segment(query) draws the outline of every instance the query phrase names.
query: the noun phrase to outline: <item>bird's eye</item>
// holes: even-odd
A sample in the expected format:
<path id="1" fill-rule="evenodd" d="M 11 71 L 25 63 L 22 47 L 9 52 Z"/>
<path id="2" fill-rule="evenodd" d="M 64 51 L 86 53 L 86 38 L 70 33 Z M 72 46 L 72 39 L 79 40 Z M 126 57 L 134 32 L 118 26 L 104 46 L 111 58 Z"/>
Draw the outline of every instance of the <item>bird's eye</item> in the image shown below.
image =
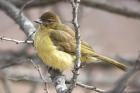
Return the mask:
<path id="1" fill-rule="evenodd" d="M 53 21 L 48 19 L 47 22 L 47 23 L 51 23 Z"/>
<path id="2" fill-rule="evenodd" d="M 52 19 L 47 19 L 46 22 L 49 23 L 56 22 Z"/>

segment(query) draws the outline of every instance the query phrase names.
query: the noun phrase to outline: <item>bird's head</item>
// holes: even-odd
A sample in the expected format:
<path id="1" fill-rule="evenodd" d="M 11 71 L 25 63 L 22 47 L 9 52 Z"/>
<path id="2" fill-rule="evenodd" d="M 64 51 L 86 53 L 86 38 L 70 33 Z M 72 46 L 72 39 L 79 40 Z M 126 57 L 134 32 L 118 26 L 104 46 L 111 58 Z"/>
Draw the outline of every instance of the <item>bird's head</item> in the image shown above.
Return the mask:
<path id="1" fill-rule="evenodd" d="M 56 23 L 60 24 L 61 22 L 60 18 L 55 14 L 49 11 L 50 12 L 47 12 L 43 14 L 42 15 L 38 20 L 34 21 L 35 22 L 39 24 L 47 25 L 51 24 Z"/>

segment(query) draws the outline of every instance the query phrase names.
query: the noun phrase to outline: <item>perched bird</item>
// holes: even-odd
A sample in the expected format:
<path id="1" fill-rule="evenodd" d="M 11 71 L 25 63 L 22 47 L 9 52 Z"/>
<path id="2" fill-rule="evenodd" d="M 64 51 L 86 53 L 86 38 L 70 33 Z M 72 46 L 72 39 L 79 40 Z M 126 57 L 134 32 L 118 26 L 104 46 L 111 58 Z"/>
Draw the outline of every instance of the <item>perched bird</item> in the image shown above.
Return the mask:
<path id="1" fill-rule="evenodd" d="M 68 26 L 62 23 L 59 17 L 55 14 L 51 12 L 45 12 L 38 20 L 34 21 L 39 24 L 39 27 L 37 32 L 35 33 L 34 44 L 35 47 L 38 55 L 42 60 L 45 64 L 55 69 L 62 71 L 73 68 L 76 57 L 75 54 L 76 47 L 75 32 Z M 81 41 L 81 62 L 97 62 L 97 60 L 101 60 L 101 61 L 109 63 L 123 70 L 127 69 L 126 68 L 126 66 L 110 58 L 100 55 L 93 50 L 91 46 L 87 43 L 83 41 Z"/>

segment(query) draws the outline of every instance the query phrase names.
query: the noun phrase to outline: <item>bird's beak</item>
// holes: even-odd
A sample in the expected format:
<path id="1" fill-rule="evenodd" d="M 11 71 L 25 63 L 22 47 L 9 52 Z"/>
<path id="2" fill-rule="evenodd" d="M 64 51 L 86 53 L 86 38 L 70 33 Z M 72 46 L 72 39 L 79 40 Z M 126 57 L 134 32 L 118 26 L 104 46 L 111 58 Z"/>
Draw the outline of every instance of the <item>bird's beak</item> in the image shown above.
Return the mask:
<path id="1" fill-rule="evenodd" d="M 38 19 L 34 21 L 35 23 L 42 24 L 42 21 L 39 19 Z"/>

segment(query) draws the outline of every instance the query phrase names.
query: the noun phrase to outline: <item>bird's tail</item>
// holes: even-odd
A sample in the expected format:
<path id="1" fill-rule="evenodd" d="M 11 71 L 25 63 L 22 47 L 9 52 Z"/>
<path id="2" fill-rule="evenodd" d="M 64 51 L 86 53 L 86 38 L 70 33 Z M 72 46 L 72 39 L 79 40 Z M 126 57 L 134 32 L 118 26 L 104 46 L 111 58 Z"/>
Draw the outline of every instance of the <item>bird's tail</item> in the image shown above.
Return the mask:
<path id="1" fill-rule="evenodd" d="M 97 54 L 93 54 L 93 58 L 94 57 L 98 59 L 104 61 L 102 62 L 106 62 L 115 66 L 123 70 L 127 70 L 127 66 L 115 60 L 101 55 Z"/>

